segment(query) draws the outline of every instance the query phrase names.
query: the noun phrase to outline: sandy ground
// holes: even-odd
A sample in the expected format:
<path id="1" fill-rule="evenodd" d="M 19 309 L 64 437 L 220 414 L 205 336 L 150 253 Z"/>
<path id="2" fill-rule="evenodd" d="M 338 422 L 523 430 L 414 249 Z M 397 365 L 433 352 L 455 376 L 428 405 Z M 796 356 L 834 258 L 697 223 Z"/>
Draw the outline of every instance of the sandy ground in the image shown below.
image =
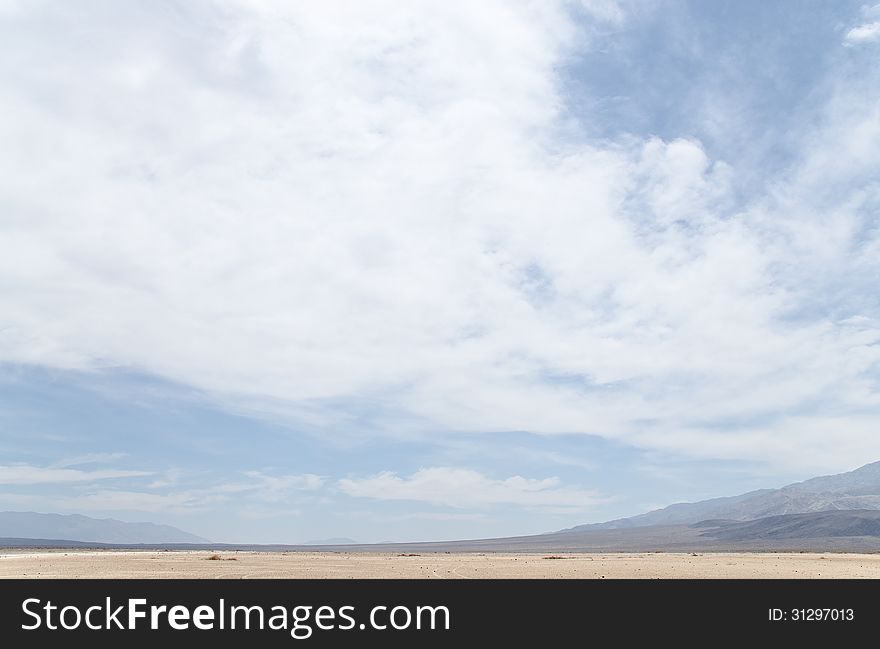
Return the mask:
<path id="1" fill-rule="evenodd" d="M 403 555 L 384 553 L 183 552 L 123 551 L 30 551 L 0 550 L 0 578 L 378 578 L 785 578 L 880 578 L 880 554 L 814 554 L 720 553 L 685 554 L 667 553 L 564 554 L 557 560 L 540 554 L 503 554 L 428 553 L 419 555 Z"/>

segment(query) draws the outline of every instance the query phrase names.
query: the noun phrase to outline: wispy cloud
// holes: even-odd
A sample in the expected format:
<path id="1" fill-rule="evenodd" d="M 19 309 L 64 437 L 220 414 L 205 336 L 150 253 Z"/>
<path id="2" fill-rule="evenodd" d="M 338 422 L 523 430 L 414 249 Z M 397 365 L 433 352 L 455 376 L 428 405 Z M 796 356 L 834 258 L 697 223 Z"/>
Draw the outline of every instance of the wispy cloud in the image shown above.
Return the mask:
<path id="1" fill-rule="evenodd" d="M 260 471 L 247 471 L 243 473 L 249 480 L 218 485 L 211 490 L 216 493 L 233 494 L 250 494 L 256 496 L 265 501 L 282 501 L 288 498 L 292 493 L 302 491 L 307 492 L 319 490 L 326 482 L 325 478 L 314 474 L 280 475 L 270 475 Z"/>
<path id="2" fill-rule="evenodd" d="M 847 32 L 845 36 L 845 41 L 850 44 L 874 41 L 880 40 L 880 21 L 867 23 L 854 28 Z"/>
<path id="3" fill-rule="evenodd" d="M 557 478 L 532 479 L 515 476 L 499 480 L 490 478 L 476 471 L 446 467 L 422 468 L 408 477 L 400 477 L 392 472 L 384 472 L 371 477 L 342 479 L 338 483 L 339 489 L 348 495 L 383 500 L 409 500 L 462 508 L 479 508 L 495 505 L 515 505 L 527 507 L 545 507 L 579 509 L 589 508 L 605 500 L 594 492 L 562 486 Z"/>
<path id="4" fill-rule="evenodd" d="M 133 511 L 182 513 L 200 511 L 217 510 L 234 506 L 244 510 L 251 506 L 260 511 L 295 511 L 291 509 L 266 508 L 265 504 L 291 503 L 296 501 L 296 493 L 318 491 L 325 483 L 325 478 L 312 474 L 290 475 L 271 475 L 258 471 L 248 471 L 243 474 L 246 479 L 187 488 L 180 487 L 183 476 L 177 475 L 174 480 L 152 483 L 140 490 L 128 488 L 102 488 L 53 499 L 56 504 L 68 510 L 110 511 L 129 510 Z"/>
<path id="5" fill-rule="evenodd" d="M 850 45 L 869 42 L 880 41 L 880 4 L 863 8 L 863 15 L 866 20 L 861 24 L 849 30 L 844 37 L 845 44 Z"/>
<path id="6" fill-rule="evenodd" d="M 438 512 L 417 512 L 408 517 L 421 520 L 442 521 L 478 521 L 487 518 L 486 514 L 478 513 L 460 513 Z"/>
<path id="7" fill-rule="evenodd" d="M 152 513 L 170 513 L 174 514 L 187 513 L 207 509 L 223 500 L 221 496 L 200 492 L 187 492 L 160 494 L 120 489 L 102 489 L 88 493 L 58 498 L 53 500 L 55 506 L 70 511 L 134 511 Z"/>
<path id="8" fill-rule="evenodd" d="M 105 453 L 91 453 L 62 459 L 54 463 L 52 467 L 63 468 L 91 464 L 110 464 L 129 455 L 121 452 Z"/>
<path id="9" fill-rule="evenodd" d="M 0 484 L 9 485 L 34 485 L 68 483 L 80 483 L 125 478 L 141 477 L 152 475 L 151 472 L 144 471 L 109 469 L 87 470 L 53 467 L 45 467 L 22 464 L 14 464 L 12 465 L 0 465 Z"/>

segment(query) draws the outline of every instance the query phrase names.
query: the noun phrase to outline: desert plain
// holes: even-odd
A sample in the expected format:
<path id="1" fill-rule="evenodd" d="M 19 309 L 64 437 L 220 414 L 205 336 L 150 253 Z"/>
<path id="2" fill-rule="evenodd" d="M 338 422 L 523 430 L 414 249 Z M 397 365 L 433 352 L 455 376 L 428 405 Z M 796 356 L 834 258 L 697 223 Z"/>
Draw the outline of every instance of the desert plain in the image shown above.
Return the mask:
<path id="1" fill-rule="evenodd" d="M 272 578 L 340 579 L 375 578 L 430 579 L 503 579 L 526 578 L 572 579 L 779 578 L 828 579 L 839 578 L 880 578 L 880 554 L 834 553 L 726 553 L 716 552 L 694 553 L 564 553 L 558 554 L 489 552 L 483 553 L 303 552 L 191 551 L 41 550 L 0 550 L 0 578 L 157 578 L 251 579 Z"/>

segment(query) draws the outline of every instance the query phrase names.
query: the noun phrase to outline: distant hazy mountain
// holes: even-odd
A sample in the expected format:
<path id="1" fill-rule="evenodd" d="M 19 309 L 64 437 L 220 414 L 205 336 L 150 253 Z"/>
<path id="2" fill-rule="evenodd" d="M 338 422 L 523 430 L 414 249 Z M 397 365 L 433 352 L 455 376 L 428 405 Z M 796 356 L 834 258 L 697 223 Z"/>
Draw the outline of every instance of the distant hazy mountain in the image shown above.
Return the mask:
<path id="1" fill-rule="evenodd" d="M 352 545 L 357 544 L 357 541 L 347 537 L 331 537 L 333 538 L 319 539 L 306 541 L 304 545 L 338 546 L 336 545 Z"/>
<path id="2" fill-rule="evenodd" d="M 79 515 L 44 514 L 31 512 L 0 512 L 0 537 L 24 539 L 53 539 L 105 543 L 133 544 L 178 543 L 205 543 L 205 539 L 170 526 L 143 522 L 139 523 L 129 523 L 111 519 L 97 519 Z"/>
<path id="3" fill-rule="evenodd" d="M 632 517 L 595 524 L 581 525 L 565 531 L 578 531 L 604 529 L 619 529 L 657 525 L 692 524 L 708 519 L 722 519 L 738 521 L 747 521 L 772 516 L 842 510 L 880 510 L 880 462 L 876 462 L 846 473 L 814 478 L 777 489 L 763 489 L 737 496 L 720 498 L 691 503 L 681 503 Z"/>

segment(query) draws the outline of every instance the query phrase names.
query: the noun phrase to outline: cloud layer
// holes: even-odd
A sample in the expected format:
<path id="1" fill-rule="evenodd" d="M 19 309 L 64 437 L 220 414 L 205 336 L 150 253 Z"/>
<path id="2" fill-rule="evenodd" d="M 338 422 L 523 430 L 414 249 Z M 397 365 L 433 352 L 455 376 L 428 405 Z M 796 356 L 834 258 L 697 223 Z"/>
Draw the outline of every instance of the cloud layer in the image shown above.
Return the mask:
<path id="1" fill-rule="evenodd" d="M 366 429 L 373 434 L 435 435 L 445 431 L 524 430 L 543 434 L 590 433 L 647 448 L 703 456 L 846 466 L 879 456 L 877 376 L 880 331 L 875 293 L 880 246 L 876 224 L 880 135 L 876 63 L 859 62 L 859 73 L 829 80 L 828 101 L 808 125 L 793 124 L 801 146 L 794 162 L 760 196 L 738 197 L 734 182 L 740 170 L 708 154 L 698 139 L 629 136 L 613 142 L 586 139 L 590 108 L 569 105 L 559 69 L 590 50 L 594 32 L 626 19 L 612 3 L 491 2 L 273 4 L 269 3 L 131 3 L 123 13 L 102 6 L 10 5 L 0 16 L 0 34 L 9 53 L 0 64 L 2 210 L 0 214 L 0 361 L 77 369 L 130 368 L 164 377 L 329 436 Z M 432 473 L 402 478 L 389 474 L 345 486 L 364 495 L 384 486 L 403 496 L 421 493 Z M 480 483 L 495 497 L 543 498 L 554 491 L 521 484 Z M 868 40 L 869 23 L 848 32 L 846 42 Z M 455 496 L 431 497 L 454 505 Z"/>
<path id="2" fill-rule="evenodd" d="M 71 483 L 82 483 L 113 479 L 139 477 L 150 475 L 149 472 L 130 470 L 106 469 L 84 470 L 55 467 L 45 467 L 22 464 L 0 465 L 0 485 L 37 485 Z"/>
<path id="3" fill-rule="evenodd" d="M 553 508 L 568 511 L 578 511 L 595 506 L 601 500 L 596 493 L 562 486 L 557 478 L 531 479 L 515 476 L 500 480 L 493 480 L 473 470 L 445 467 L 421 468 L 411 476 L 402 478 L 392 472 L 384 472 L 368 478 L 356 479 L 347 478 L 339 481 L 339 487 L 346 495 L 384 500 L 408 500 L 459 508 L 482 508 L 498 505 L 515 505 L 527 507 Z"/>

